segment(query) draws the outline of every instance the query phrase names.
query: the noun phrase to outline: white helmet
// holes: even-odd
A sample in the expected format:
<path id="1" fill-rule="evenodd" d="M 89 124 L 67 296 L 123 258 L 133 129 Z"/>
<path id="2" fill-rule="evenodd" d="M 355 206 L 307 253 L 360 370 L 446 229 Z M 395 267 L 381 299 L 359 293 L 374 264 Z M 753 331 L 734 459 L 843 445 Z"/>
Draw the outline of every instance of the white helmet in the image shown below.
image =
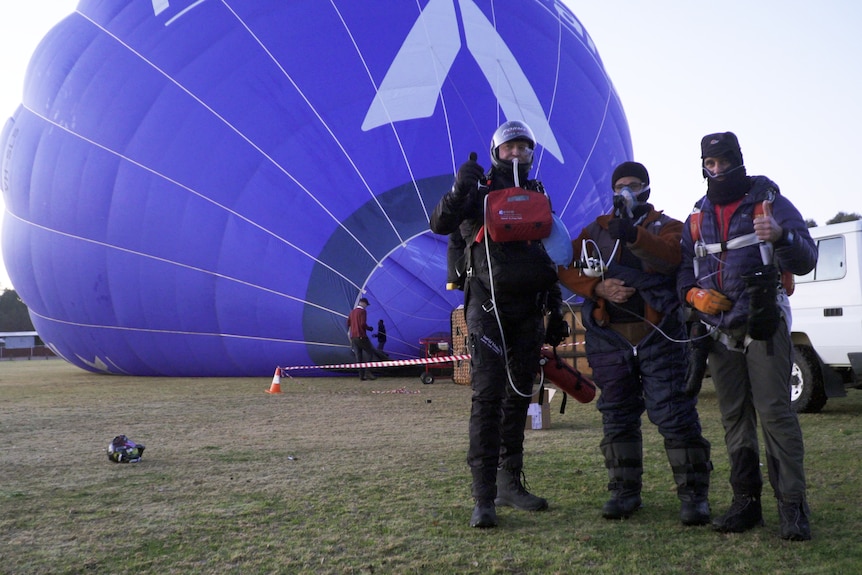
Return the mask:
<path id="1" fill-rule="evenodd" d="M 500 160 L 498 152 L 499 146 L 507 142 L 514 140 L 526 140 L 530 142 L 532 148 L 534 149 L 536 145 L 536 140 L 531 129 L 524 122 L 513 120 L 506 122 L 497 128 L 492 138 L 490 146 L 490 155 L 493 166 L 507 174 L 511 174 L 512 170 L 512 161 Z M 525 177 L 531 168 L 532 164 L 532 156 L 529 162 L 519 163 L 519 176 Z"/>

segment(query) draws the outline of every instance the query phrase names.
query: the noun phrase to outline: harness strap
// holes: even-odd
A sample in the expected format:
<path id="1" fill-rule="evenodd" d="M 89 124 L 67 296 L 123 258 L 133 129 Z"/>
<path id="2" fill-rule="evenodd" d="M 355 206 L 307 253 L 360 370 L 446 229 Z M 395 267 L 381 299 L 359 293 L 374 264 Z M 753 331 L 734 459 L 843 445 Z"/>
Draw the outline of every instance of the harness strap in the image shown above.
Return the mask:
<path id="1" fill-rule="evenodd" d="M 709 254 L 713 254 L 746 247 L 759 244 L 760 243 L 755 233 L 752 232 L 732 239 L 726 242 L 707 244 L 700 241 L 694 246 L 696 257 L 704 257 Z"/>

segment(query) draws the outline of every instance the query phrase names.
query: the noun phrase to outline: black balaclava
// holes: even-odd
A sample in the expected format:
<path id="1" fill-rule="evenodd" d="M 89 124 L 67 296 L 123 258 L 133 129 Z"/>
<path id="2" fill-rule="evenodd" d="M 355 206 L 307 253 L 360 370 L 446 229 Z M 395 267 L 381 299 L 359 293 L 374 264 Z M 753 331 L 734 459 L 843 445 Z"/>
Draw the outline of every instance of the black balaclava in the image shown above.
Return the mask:
<path id="1" fill-rule="evenodd" d="M 722 205 L 734 202 L 742 198 L 750 190 L 750 182 L 746 172 L 740 147 L 736 135 L 731 132 L 708 134 L 701 141 L 702 174 L 708 180 L 707 197 L 713 204 Z M 732 167 L 723 173 L 724 177 L 722 181 L 717 180 L 703 165 L 703 160 L 708 157 L 719 158 L 728 158 Z"/>

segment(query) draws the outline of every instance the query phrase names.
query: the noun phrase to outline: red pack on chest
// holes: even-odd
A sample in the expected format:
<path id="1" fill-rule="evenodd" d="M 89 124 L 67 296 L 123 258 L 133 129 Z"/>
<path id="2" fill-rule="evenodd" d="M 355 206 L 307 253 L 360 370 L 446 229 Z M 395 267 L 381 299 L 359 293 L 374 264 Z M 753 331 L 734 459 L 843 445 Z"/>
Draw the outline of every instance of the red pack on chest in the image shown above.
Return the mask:
<path id="1" fill-rule="evenodd" d="M 545 194 L 518 188 L 509 188 L 490 192 L 487 197 L 485 217 L 491 239 L 496 242 L 539 240 L 549 237 L 552 227 L 553 221 L 550 202 Z"/>

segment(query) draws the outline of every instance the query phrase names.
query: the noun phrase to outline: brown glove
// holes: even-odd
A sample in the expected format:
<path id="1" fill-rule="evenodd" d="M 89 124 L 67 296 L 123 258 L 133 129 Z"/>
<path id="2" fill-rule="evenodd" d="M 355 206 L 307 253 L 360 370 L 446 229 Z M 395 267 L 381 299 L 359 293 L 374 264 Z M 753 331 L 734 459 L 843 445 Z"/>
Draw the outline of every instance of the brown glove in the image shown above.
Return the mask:
<path id="1" fill-rule="evenodd" d="M 687 292 L 686 299 L 687 303 L 696 309 L 706 314 L 715 315 L 721 312 L 729 311 L 732 306 L 732 302 L 725 296 L 716 290 L 693 287 Z"/>

